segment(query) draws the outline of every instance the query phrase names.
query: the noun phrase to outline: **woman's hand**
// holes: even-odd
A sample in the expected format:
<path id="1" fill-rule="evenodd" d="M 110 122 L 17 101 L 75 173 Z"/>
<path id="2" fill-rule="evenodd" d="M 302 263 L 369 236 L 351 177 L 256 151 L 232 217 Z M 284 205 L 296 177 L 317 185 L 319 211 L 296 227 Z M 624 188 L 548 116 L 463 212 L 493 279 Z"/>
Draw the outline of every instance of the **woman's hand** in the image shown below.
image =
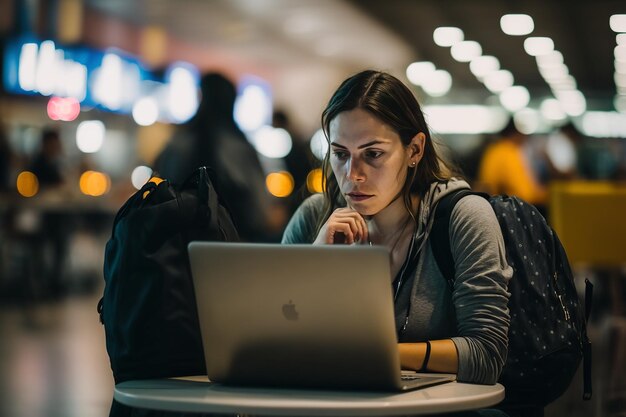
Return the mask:
<path id="1" fill-rule="evenodd" d="M 363 243 L 368 242 L 368 231 L 366 223 L 362 216 L 357 212 L 350 208 L 339 208 L 334 211 L 323 226 L 313 244 L 346 244 Z"/>

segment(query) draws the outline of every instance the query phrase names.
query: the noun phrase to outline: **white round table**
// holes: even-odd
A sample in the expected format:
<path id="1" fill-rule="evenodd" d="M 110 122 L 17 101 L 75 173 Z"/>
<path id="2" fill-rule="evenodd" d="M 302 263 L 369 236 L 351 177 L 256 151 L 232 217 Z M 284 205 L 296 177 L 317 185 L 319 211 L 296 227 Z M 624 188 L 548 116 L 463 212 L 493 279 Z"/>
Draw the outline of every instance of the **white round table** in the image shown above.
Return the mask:
<path id="1" fill-rule="evenodd" d="M 481 385 L 452 382 L 407 392 L 393 393 L 341 391 L 296 390 L 290 389 L 234 387 L 211 383 L 205 377 L 195 377 L 129 381 L 115 385 L 114 398 L 122 404 L 134 407 L 168 411 L 267 415 L 284 416 L 345 416 L 418 415 L 469 410 L 483 408 L 495 405 L 504 399 L 504 388 L 501 384 L 491 385 Z"/>

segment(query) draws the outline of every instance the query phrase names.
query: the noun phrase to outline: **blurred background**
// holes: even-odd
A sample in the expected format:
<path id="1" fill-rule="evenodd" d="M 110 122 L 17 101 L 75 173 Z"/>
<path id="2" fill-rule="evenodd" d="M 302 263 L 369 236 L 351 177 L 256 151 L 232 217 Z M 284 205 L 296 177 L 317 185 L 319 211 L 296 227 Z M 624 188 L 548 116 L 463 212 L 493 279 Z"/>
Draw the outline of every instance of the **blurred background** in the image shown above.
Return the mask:
<path id="1" fill-rule="evenodd" d="M 441 150 L 460 167 L 475 189 L 519 195 L 541 209 L 566 246 L 580 290 L 586 277 L 597 286 L 589 332 L 594 344 L 594 399 L 582 403 L 582 377 L 577 375 L 568 392 L 546 410 L 546 415 L 591 416 L 626 416 L 626 289 L 626 4 L 622 1 L 592 0 L 553 1 L 541 0 L 385 0 L 0 0 L 0 416 L 107 416 L 114 386 L 95 305 L 102 293 L 104 249 L 117 209 L 155 173 L 185 172 L 186 166 L 174 168 L 168 162 L 183 154 L 214 162 L 221 178 L 243 186 L 230 204 L 260 204 L 249 219 L 238 219 L 248 241 L 278 242 L 290 215 L 304 198 L 321 190 L 320 158 L 326 150 L 320 131 L 320 114 L 333 90 L 348 76 L 367 67 L 388 71 L 412 86 Z M 231 120 L 230 136 L 196 139 L 200 120 Z M 203 75 L 218 74 L 232 86 L 234 102 L 224 98 Z M 200 113 L 209 99 L 222 110 L 209 117 Z M 238 150 L 221 153 L 238 139 Z"/>

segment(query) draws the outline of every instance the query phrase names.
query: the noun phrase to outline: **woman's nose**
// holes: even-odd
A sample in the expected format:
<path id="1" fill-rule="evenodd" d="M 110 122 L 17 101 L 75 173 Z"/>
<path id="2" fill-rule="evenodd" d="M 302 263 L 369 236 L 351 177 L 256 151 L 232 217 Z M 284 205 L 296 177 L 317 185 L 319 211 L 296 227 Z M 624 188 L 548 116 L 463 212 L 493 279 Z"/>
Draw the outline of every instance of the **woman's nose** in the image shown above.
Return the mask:
<path id="1" fill-rule="evenodd" d="M 348 163 L 348 180 L 355 182 L 361 182 L 365 180 L 365 176 L 362 168 L 362 164 L 356 160 L 351 158 Z"/>

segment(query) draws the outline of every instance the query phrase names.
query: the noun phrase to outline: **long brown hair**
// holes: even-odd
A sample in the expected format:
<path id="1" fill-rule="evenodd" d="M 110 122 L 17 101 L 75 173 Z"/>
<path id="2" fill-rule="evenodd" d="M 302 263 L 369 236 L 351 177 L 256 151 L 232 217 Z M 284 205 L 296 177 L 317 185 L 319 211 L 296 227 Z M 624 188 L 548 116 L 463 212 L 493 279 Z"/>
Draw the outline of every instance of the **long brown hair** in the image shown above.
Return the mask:
<path id="1" fill-rule="evenodd" d="M 452 166 L 438 155 L 419 103 L 407 86 L 395 77 L 385 72 L 367 70 L 356 74 L 345 80 L 333 94 L 321 117 L 322 127 L 327 141 L 330 146 L 330 122 L 342 112 L 359 108 L 367 111 L 392 128 L 399 134 L 403 146 L 409 146 L 414 136 L 421 132 L 426 136 L 424 154 L 417 166 L 409 169 L 402 192 L 404 204 L 408 212 L 413 216 L 411 205 L 411 196 L 415 194 L 423 196 L 433 181 L 446 181 L 459 174 Z M 338 184 L 330 165 L 330 147 L 325 156 L 322 167 L 323 171 L 323 187 L 325 195 L 324 214 L 320 220 L 318 230 L 342 200 Z"/>

